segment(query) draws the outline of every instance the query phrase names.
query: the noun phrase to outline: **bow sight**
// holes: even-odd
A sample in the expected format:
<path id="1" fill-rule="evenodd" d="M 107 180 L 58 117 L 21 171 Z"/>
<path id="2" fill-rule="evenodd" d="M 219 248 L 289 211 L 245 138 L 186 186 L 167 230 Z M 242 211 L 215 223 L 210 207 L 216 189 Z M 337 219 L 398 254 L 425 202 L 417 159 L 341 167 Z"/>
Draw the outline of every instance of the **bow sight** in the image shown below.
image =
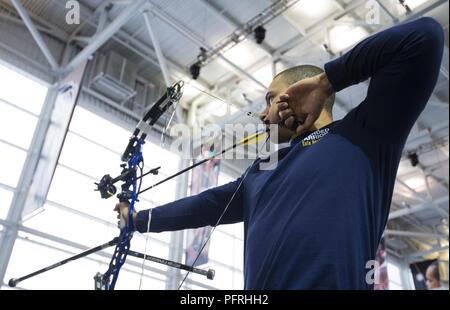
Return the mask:
<path id="1" fill-rule="evenodd" d="M 100 192 L 101 198 L 106 199 L 112 197 L 117 192 L 117 188 L 114 184 L 119 181 L 123 181 L 126 184 L 133 175 L 133 172 L 128 168 L 126 164 L 121 164 L 122 171 L 120 175 L 114 178 L 113 178 L 108 174 L 104 175 L 98 183 L 94 183 L 98 186 L 95 190 Z M 127 202 L 131 197 L 129 193 L 125 194 L 122 190 L 122 193 L 118 195 L 119 200 L 126 198 Z M 148 171 L 145 175 L 150 174 L 157 175 L 161 167 L 157 167 Z M 143 175 L 136 178 L 140 179 Z"/>
<path id="2" fill-rule="evenodd" d="M 180 81 L 167 89 L 166 93 L 155 103 L 152 106 L 135 128 L 127 146 L 121 157 L 122 162 L 128 162 L 139 153 L 139 149 L 145 142 L 148 130 L 152 127 L 167 109 L 175 103 L 179 101 L 182 95 L 182 90 L 184 85 L 184 81 Z M 131 187 L 133 179 L 137 179 L 135 170 L 127 167 L 127 164 L 121 164 L 122 170 L 121 174 L 117 177 L 113 178 L 108 174 L 103 176 L 99 183 L 94 183 L 98 186 L 96 190 L 100 192 L 101 198 L 105 199 L 109 198 L 115 194 L 117 190 L 113 183 L 123 180 L 122 191 L 118 196 L 120 202 L 129 202 L 133 193 L 128 189 Z M 146 174 L 157 174 L 160 167 L 149 170 Z M 141 178 L 145 175 L 141 175 Z"/>

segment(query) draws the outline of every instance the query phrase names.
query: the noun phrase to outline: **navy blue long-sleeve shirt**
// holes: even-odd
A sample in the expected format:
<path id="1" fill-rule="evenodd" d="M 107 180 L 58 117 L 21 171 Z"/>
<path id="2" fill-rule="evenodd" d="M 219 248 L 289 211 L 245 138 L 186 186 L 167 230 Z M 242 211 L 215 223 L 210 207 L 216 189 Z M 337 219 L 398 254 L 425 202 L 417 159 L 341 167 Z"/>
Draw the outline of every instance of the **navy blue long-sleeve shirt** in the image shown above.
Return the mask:
<path id="1" fill-rule="evenodd" d="M 372 289 L 366 281 L 366 263 L 374 257 L 388 217 L 395 179 L 402 150 L 410 130 L 429 99 L 437 79 L 443 51 L 443 28 L 431 18 L 421 18 L 415 21 L 387 29 L 364 40 L 344 55 L 326 64 L 325 73 L 336 92 L 370 78 L 370 84 L 366 99 L 344 117 L 312 133 L 303 134 L 292 141 L 289 147 L 279 150 L 277 167 L 272 170 L 259 170 L 260 159 L 253 163 L 239 188 L 240 179 L 225 185 L 153 209 L 150 232 L 170 231 L 214 225 L 235 191 L 237 192 L 222 220 L 222 224 L 244 222 L 244 269 L 245 289 Z M 136 224 L 138 232 L 146 232 L 148 212 L 138 212 Z"/>

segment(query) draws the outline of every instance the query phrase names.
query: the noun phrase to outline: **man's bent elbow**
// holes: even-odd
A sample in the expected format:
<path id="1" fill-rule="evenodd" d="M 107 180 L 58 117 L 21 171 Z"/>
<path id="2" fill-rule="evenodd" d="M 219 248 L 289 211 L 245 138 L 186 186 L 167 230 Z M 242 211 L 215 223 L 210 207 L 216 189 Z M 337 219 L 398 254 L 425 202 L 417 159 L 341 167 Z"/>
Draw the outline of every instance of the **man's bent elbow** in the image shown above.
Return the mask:
<path id="1" fill-rule="evenodd" d="M 429 17 L 421 17 L 417 22 L 419 23 L 418 27 L 419 31 L 423 33 L 424 42 L 428 48 L 433 48 L 439 51 L 443 50 L 444 40 L 444 33 L 442 25 L 433 18 Z"/>

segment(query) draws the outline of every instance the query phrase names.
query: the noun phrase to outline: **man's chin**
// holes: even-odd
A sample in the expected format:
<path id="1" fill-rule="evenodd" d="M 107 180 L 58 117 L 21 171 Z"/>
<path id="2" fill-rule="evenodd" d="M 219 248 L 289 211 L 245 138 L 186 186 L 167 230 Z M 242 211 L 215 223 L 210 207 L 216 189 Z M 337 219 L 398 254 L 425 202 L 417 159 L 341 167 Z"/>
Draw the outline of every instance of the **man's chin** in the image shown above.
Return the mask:
<path id="1" fill-rule="evenodd" d="M 266 128 L 270 134 L 270 141 L 275 144 L 280 144 L 288 142 L 295 136 L 295 131 L 285 128 L 287 127 L 280 126 L 276 124 L 271 124 L 270 126 Z"/>

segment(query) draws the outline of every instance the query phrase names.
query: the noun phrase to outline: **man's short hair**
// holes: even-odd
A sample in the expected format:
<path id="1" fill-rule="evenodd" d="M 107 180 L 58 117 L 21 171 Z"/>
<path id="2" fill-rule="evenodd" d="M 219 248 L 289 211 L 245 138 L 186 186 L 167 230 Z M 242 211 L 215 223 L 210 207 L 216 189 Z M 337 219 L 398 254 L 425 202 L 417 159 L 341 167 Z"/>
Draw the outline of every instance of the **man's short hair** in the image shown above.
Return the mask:
<path id="1" fill-rule="evenodd" d="M 279 73 L 275 76 L 273 80 L 280 79 L 289 85 L 293 84 L 300 80 L 312 77 L 320 74 L 324 72 L 324 70 L 318 67 L 311 65 L 300 65 L 293 67 L 289 68 Z M 331 115 L 333 106 L 335 99 L 334 93 L 325 103 L 325 108 Z"/>

